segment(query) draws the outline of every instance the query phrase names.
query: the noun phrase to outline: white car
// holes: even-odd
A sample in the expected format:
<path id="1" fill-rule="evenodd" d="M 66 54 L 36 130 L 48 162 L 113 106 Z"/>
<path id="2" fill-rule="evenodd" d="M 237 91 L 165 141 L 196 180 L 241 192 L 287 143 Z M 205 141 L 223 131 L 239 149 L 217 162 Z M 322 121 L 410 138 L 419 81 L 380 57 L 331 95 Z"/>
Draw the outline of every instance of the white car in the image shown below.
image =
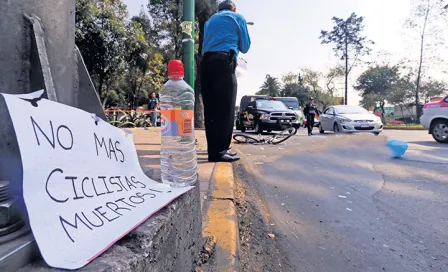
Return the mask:
<path id="1" fill-rule="evenodd" d="M 423 110 L 423 114 L 420 119 L 421 124 L 423 125 L 426 130 L 427 128 L 429 132 L 437 142 L 442 143 L 448 143 L 448 96 L 443 99 L 439 101 L 425 104 Z"/>
<path id="2" fill-rule="evenodd" d="M 332 106 L 328 108 L 321 114 L 320 118 L 319 130 L 322 134 L 328 131 L 332 131 L 335 133 L 345 132 L 343 133 L 368 132 L 373 133 L 378 136 L 382 131 L 384 127 L 380 117 L 368 112 L 367 110 L 359 106 L 349 106 L 339 105 L 337 106 Z"/>

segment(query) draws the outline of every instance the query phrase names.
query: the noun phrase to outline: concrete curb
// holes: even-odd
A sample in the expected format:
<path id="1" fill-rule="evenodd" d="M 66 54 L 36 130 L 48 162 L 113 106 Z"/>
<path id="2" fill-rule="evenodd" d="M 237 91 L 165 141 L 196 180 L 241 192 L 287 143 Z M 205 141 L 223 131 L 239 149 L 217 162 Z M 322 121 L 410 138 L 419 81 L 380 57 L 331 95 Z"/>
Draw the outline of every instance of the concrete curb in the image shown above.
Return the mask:
<path id="1" fill-rule="evenodd" d="M 239 256 L 239 237 L 237 216 L 236 209 L 234 202 L 235 196 L 235 182 L 232 164 L 220 162 L 216 164 L 212 176 L 212 182 L 213 186 L 211 192 L 206 216 L 204 222 L 203 237 L 211 237 L 214 243 L 216 244 L 212 262 L 209 271 L 240 271 Z"/>

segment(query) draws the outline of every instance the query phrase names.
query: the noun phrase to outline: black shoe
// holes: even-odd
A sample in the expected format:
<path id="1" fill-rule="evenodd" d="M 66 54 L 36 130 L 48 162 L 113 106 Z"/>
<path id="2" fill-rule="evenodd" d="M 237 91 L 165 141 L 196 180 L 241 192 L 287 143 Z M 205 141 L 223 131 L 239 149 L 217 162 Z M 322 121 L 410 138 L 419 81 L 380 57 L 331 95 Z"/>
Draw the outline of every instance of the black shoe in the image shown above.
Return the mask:
<path id="1" fill-rule="evenodd" d="M 227 154 L 233 157 L 237 156 L 237 153 L 229 150 L 227 150 Z"/>
<path id="2" fill-rule="evenodd" d="M 209 156 L 208 158 L 209 162 L 232 162 L 240 160 L 240 157 L 236 156 L 232 156 L 227 152 L 229 151 L 224 151 L 217 154 L 219 155 L 216 156 Z"/>

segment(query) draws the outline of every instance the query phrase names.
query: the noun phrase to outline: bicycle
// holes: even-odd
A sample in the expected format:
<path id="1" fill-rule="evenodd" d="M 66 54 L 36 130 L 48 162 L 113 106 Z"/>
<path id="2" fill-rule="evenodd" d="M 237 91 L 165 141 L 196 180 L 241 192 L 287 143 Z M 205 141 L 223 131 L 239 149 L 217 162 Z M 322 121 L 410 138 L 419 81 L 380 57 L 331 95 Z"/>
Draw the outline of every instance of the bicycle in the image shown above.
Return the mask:
<path id="1" fill-rule="evenodd" d="M 273 136 L 267 137 L 263 137 L 259 136 L 257 140 L 257 138 L 250 135 L 245 134 L 241 134 L 239 133 L 234 135 L 233 138 L 234 139 L 236 143 L 240 143 L 240 144 L 244 143 L 255 144 L 272 144 L 274 145 L 279 144 L 287 140 L 291 137 L 297 133 L 297 129 L 293 127 L 289 127 L 291 128 L 286 129 L 279 133 Z"/>

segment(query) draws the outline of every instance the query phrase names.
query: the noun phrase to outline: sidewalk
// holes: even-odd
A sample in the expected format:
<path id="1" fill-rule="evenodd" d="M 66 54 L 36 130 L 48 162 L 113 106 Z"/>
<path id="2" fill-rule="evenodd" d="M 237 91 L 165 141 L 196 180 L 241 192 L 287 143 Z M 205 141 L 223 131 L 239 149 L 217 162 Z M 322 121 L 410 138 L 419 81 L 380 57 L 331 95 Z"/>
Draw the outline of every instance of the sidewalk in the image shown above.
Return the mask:
<path id="1" fill-rule="evenodd" d="M 141 167 L 147 176 L 156 181 L 161 181 L 160 156 L 161 134 L 161 128 L 149 128 L 146 130 L 143 128 L 137 128 L 135 129 L 131 129 L 134 135 L 134 143 L 135 143 Z M 205 132 L 204 130 L 196 130 L 195 135 L 198 142 L 197 148 L 198 162 L 198 172 L 200 185 L 201 203 L 201 208 L 203 208 L 204 201 L 207 197 L 209 191 L 213 170 L 216 163 L 209 163 L 207 157 L 207 152 Z"/>
<path id="2" fill-rule="evenodd" d="M 235 203 L 235 184 L 232 164 L 228 163 L 208 163 L 205 130 L 196 130 L 198 164 L 198 168 L 202 221 L 202 233 L 204 245 L 196 262 L 197 267 L 194 271 L 239 271 L 239 243 L 238 224 Z M 141 166 L 146 175 L 157 181 L 161 181 L 160 156 L 161 134 L 160 128 L 150 128 L 148 129 L 132 129 L 134 136 L 134 140 Z"/>

